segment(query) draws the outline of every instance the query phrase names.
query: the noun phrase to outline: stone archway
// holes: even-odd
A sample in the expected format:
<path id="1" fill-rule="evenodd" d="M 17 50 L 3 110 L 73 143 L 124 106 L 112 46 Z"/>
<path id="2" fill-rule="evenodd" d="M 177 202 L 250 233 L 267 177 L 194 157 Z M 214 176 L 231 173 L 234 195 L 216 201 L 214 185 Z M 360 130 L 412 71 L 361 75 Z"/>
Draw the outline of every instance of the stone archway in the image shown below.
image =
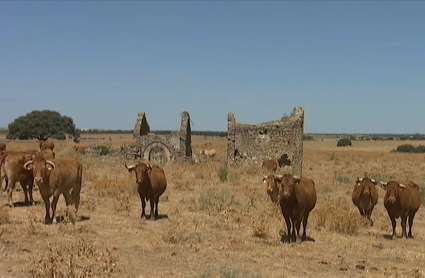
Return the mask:
<path id="1" fill-rule="evenodd" d="M 168 147 L 164 144 L 160 142 L 151 142 L 145 149 L 143 153 L 144 158 L 148 159 L 149 161 L 153 161 L 157 163 L 159 165 L 163 165 L 167 163 L 171 160 L 171 153 Z"/>

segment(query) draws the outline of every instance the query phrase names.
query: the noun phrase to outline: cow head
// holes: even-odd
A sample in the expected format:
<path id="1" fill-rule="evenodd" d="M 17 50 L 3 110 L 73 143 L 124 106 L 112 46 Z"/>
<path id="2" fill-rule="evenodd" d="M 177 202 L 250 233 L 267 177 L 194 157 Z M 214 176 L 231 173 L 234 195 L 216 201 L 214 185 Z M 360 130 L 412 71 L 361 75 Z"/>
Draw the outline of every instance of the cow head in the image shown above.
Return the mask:
<path id="1" fill-rule="evenodd" d="M 150 164 L 146 164 L 142 162 L 139 162 L 139 163 L 135 165 L 127 166 L 125 162 L 125 165 L 126 169 L 130 172 L 134 172 L 136 176 L 136 182 L 137 184 L 141 184 L 150 177 L 147 176 L 152 169 L 152 167 Z"/>
<path id="2" fill-rule="evenodd" d="M 267 192 L 271 199 L 273 203 L 278 203 L 280 202 L 279 195 L 279 185 L 281 181 L 282 176 L 280 175 L 271 175 L 267 176 L 264 176 L 263 178 L 263 182 L 266 186 L 266 188 Z"/>
<path id="3" fill-rule="evenodd" d="M 32 160 L 31 160 L 27 162 L 23 165 L 24 169 L 33 171 L 34 180 L 36 184 L 44 183 L 42 182 L 46 179 L 47 179 L 48 175 L 48 171 L 50 171 L 55 168 L 55 164 L 52 161 L 44 159 L 45 158 L 41 155 L 35 155 Z"/>
<path id="4" fill-rule="evenodd" d="M 372 188 L 378 183 L 373 179 L 371 179 L 367 177 L 363 178 L 357 177 L 355 187 L 360 188 L 361 188 L 361 190 L 362 194 L 369 195 L 371 194 Z"/>
<path id="5" fill-rule="evenodd" d="M 279 194 L 279 200 L 290 198 L 292 196 L 294 196 L 294 186 L 300 182 L 300 177 L 298 176 L 294 176 L 290 174 L 284 174 L 281 179 L 280 183 Z"/>
<path id="6" fill-rule="evenodd" d="M 385 198 L 391 203 L 395 203 L 399 198 L 399 192 L 404 190 L 406 187 L 405 185 L 401 184 L 396 181 L 382 182 L 381 180 L 381 188 L 385 190 L 386 190 L 386 194 Z"/>

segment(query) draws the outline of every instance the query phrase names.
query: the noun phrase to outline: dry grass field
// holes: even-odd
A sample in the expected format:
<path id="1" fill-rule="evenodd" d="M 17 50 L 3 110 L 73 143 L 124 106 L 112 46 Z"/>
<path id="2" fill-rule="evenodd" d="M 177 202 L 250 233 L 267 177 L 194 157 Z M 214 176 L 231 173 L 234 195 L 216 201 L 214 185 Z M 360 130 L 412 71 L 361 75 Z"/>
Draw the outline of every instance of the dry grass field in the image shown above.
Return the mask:
<path id="1" fill-rule="evenodd" d="M 44 206 L 38 191 L 33 192 L 37 205 L 8 208 L 6 193 L 0 194 L 0 277 L 7 277 L 188 277 L 425 277 L 425 207 L 421 207 L 416 216 L 413 229 L 414 239 L 387 239 L 391 232 L 391 224 L 383 204 L 384 191 L 379 188 L 379 201 L 372 215 L 374 226 L 366 224 L 351 201 L 351 194 L 356 176 L 368 175 L 382 181 L 412 179 L 423 187 L 425 183 L 425 154 L 410 154 L 390 153 L 403 141 L 353 141 L 353 147 L 336 148 L 336 140 L 304 142 L 303 174 L 316 182 L 318 202 L 310 217 L 307 232 L 311 240 L 298 244 L 281 242 L 286 227 L 278 209 L 270 200 L 262 182 L 262 174 L 260 165 L 227 170 L 224 166 L 227 138 L 194 136 L 192 147 L 198 153 L 201 148 L 215 148 L 218 157 L 192 165 L 169 164 L 164 167 L 168 183 L 167 190 L 160 199 L 159 208 L 160 219 L 156 221 L 140 219 L 140 200 L 136 192 L 135 177 L 124 168 L 124 158 L 103 156 L 95 157 L 72 153 L 72 141 L 60 142 L 55 140 L 57 156 L 74 155 L 84 166 L 81 204 L 78 216 L 72 213 L 61 223 L 44 226 Z M 81 145 L 109 145 L 113 148 L 131 144 L 131 135 L 84 135 Z M 37 149 L 36 141 L 8 143 L 8 150 Z M 66 215 L 65 200 L 61 197 L 58 204 L 58 215 Z M 22 191 L 14 193 L 14 202 L 23 202 L 23 195 Z M 397 234 L 401 235 L 400 220 L 397 220 Z M 219 179 L 219 172 L 222 178 L 227 174 L 227 181 Z"/>

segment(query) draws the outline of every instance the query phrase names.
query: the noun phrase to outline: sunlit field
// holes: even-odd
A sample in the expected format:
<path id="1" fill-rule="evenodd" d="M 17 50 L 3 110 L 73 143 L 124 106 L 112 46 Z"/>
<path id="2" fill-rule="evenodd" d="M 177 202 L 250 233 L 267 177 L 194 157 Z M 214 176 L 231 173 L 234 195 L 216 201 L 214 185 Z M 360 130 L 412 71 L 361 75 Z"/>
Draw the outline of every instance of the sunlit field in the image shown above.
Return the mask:
<path id="1" fill-rule="evenodd" d="M 260 165 L 229 169 L 225 168 L 227 138 L 192 136 L 192 149 L 198 154 L 200 149 L 217 149 L 217 156 L 212 159 L 201 158 L 200 164 L 169 164 L 164 167 L 168 184 L 167 189 L 160 199 L 159 208 L 160 219 L 155 221 L 140 219 L 141 203 L 136 190 L 134 174 L 124 168 L 124 158 L 120 156 L 94 156 L 78 154 L 72 150 L 73 141 L 54 141 L 56 157 L 73 156 L 84 165 L 80 210 L 76 216 L 70 207 L 68 216 L 62 223 L 44 224 L 44 205 L 38 191 L 33 192 L 36 205 L 8 207 L 6 192 L 0 193 L 0 277 L 103 277 L 109 275 L 115 277 L 384 277 L 388 276 L 407 277 L 423 277 L 425 273 L 425 208 L 421 207 L 415 217 L 412 239 L 387 239 L 392 232 L 390 220 L 383 205 L 384 190 L 379 188 L 379 201 L 372 214 L 374 226 L 363 220 L 350 198 L 356 178 L 366 175 L 381 181 L 411 179 L 421 186 L 423 199 L 425 187 L 425 154 L 405 154 L 390 152 L 399 145 L 406 143 L 418 145 L 420 141 L 353 141 L 353 147 L 336 147 L 337 139 L 304 142 L 303 175 L 316 181 L 317 205 L 310 215 L 307 231 L 308 240 L 301 244 L 281 242 L 286 229 L 280 210 L 269 199 L 262 181 L 263 173 Z M 106 145 L 116 150 L 132 143 L 132 135 L 82 135 L 81 146 Z M 38 149 L 37 141 L 7 141 L 7 150 L 25 150 Z M 65 201 L 61 196 L 56 214 L 64 216 L 66 212 Z M 24 201 L 23 191 L 15 191 L 13 197 L 15 204 Z M 396 233 L 401 236 L 400 218 L 398 219 Z M 148 203 L 147 214 L 151 210 Z"/>

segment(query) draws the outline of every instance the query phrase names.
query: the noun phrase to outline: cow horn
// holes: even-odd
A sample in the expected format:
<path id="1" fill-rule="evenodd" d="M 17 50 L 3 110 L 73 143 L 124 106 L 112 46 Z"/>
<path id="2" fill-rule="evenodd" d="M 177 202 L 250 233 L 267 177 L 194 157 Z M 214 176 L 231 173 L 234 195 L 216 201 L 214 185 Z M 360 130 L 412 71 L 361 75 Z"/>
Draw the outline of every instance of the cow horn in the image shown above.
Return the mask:
<path id="1" fill-rule="evenodd" d="M 387 185 L 387 182 L 384 182 L 380 181 L 380 184 L 385 185 Z"/>
<path id="2" fill-rule="evenodd" d="M 126 169 L 130 170 L 134 168 L 135 166 L 136 165 L 127 166 L 126 161 L 125 164 Z"/>
<path id="3" fill-rule="evenodd" d="M 281 179 L 282 179 L 283 175 L 275 175 L 276 178 Z"/>
<path id="4" fill-rule="evenodd" d="M 372 182 L 375 183 L 376 183 L 376 180 L 375 179 L 371 179 Z"/>
<path id="5" fill-rule="evenodd" d="M 296 179 L 300 179 L 300 176 L 298 176 L 294 175 L 293 178 Z"/>
<path id="6" fill-rule="evenodd" d="M 25 169 L 26 169 L 28 165 L 33 163 L 33 161 L 31 160 L 27 162 L 23 165 L 24 170 Z"/>
<path id="7" fill-rule="evenodd" d="M 399 186 L 403 188 L 406 188 L 406 186 L 400 183 Z"/>
<path id="8" fill-rule="evenodd" d="M 268 177 L 266 174 L 264 177 L 263 175 L 263 182 L 265 182 Z"/>
<path id="9" fill-rule="evenodd" d="M 51 165 L 53 169 L 55 168 L 55 164 L 51 161 L 50 160 L 46 160 L 46 163 Z"/>
<path id="10" fill-rule="evenodd" d="M 357 181 L 360 182 L 364 179 L 363 178 L 357 177 Z"/>

